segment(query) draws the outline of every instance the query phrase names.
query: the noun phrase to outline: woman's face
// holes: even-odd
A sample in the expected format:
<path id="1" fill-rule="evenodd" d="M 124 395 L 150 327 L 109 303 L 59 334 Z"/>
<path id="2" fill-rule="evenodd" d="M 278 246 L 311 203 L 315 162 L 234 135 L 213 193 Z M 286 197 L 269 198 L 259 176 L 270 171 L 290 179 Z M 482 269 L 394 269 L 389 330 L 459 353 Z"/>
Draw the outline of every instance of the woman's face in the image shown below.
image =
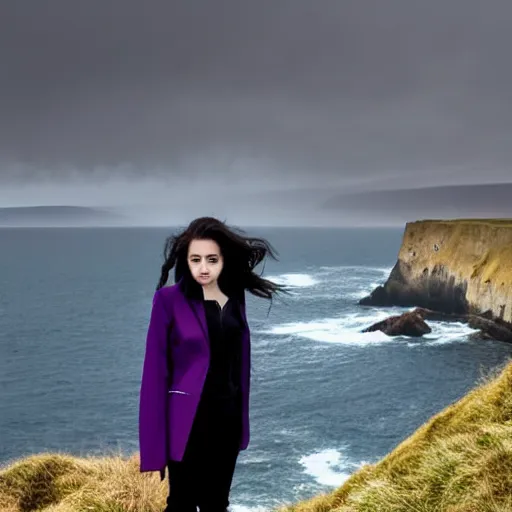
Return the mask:
<path id="1" fill-rule="evenodd" d="M 206 240 L 192 240 L 189 246 L 187 260 L 190 271 L 194 279 L 203 286 L 207 286 L 216 282 L 223 268 L 223 260 L 219 245 L 213 240 L 208 239 Z"/>

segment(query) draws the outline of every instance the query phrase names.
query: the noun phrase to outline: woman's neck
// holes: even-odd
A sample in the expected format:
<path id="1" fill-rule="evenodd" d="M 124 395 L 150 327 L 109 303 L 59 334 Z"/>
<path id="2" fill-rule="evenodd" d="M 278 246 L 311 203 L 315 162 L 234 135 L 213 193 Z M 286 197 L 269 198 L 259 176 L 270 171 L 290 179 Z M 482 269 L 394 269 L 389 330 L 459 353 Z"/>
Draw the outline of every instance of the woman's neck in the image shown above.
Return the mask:
<path id="1" fill-rule="evenodd" d="M 215 282 L 208 285 L 202 285 L 203 295 L 205 299 L 212 299 L 225 298 L 226 296 L 219 287 L 217 282 Z"/>

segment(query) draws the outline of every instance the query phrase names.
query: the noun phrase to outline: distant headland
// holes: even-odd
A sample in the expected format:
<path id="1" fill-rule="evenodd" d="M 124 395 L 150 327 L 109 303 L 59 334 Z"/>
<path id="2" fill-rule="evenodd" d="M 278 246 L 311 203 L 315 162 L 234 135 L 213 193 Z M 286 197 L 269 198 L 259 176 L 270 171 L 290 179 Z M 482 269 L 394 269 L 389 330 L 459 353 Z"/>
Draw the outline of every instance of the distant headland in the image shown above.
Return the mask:
<path id="1" fill-rule="evenodd" d="M 4 207 L 0 208 L 0 227 L 58 227 L 124 225 L 126 224 L 126 219 L 123 215 L 105 208 L 98 208 L 75 206 L 55 205 L 57 206 Z"/>

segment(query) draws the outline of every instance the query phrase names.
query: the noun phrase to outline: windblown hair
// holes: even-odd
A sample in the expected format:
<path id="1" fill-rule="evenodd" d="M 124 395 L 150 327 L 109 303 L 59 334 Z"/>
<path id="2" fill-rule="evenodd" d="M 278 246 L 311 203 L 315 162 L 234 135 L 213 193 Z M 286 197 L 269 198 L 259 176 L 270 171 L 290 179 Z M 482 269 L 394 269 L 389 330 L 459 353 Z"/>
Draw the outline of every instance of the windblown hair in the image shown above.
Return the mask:
<path id="1" fill-rule="evenodd" d="M 169 236 L 166 240 L 164 250 L 164 262 L 161 268 L 161 275 L 157 286 L 157 290 L 167 284 L 170 270 L 175 269 L 175 283 L 182 278 L 190 284 L 193 280 L 187 261 L 188 250 L 190 242 L 198 239 L 203 240 L 207 239 L 214 240 L 219 246 L 224 262 L 223 268 L 219 278 L 219 286 L 226 295 L 240 295 L 245 289 L 256 296 L 272 300 L 273 296 L 279 292 L 288 293 L 284 286 L 263 278 L 255 273 L 254 269 L 267 255 L 277 260 L 277 254 L 269 242 L 261 238 L 245 236 L 245 232 L 237 228 L 228 228 L 225 223 L 213 217 L 201 217 L 192 221 L 185 230 L 178 234 Z"/>

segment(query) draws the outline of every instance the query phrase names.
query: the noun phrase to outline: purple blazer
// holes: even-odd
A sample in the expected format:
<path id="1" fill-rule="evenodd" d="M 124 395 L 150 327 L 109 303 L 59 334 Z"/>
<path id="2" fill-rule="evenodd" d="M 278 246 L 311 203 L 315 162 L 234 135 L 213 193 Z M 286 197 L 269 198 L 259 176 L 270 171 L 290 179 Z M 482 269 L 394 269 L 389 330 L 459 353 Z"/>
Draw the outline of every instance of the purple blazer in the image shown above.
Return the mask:
<path id="1" fill-rule="evenodd" d="M 205 313 L 202 300 L 186 297 L 178 284 L 158 289 L 154 294 L 147 336 L 140 391 L 139 422 L 140 472 L 159 471 L 162 476 L 169 460 L 182 460 L 197 408 L 209 365 L 209 340 Z M 245 451 L 249 442 L 249 403 L 250 381 L 250 333 L 245 310 L 245 294 L 241 295 L 240 310 L 243 321 L 241 371 L 242 413 L 242 432 L 240 449 Z M 167 356 L 171 362 L 172 370 L 168 372 Z"/>

